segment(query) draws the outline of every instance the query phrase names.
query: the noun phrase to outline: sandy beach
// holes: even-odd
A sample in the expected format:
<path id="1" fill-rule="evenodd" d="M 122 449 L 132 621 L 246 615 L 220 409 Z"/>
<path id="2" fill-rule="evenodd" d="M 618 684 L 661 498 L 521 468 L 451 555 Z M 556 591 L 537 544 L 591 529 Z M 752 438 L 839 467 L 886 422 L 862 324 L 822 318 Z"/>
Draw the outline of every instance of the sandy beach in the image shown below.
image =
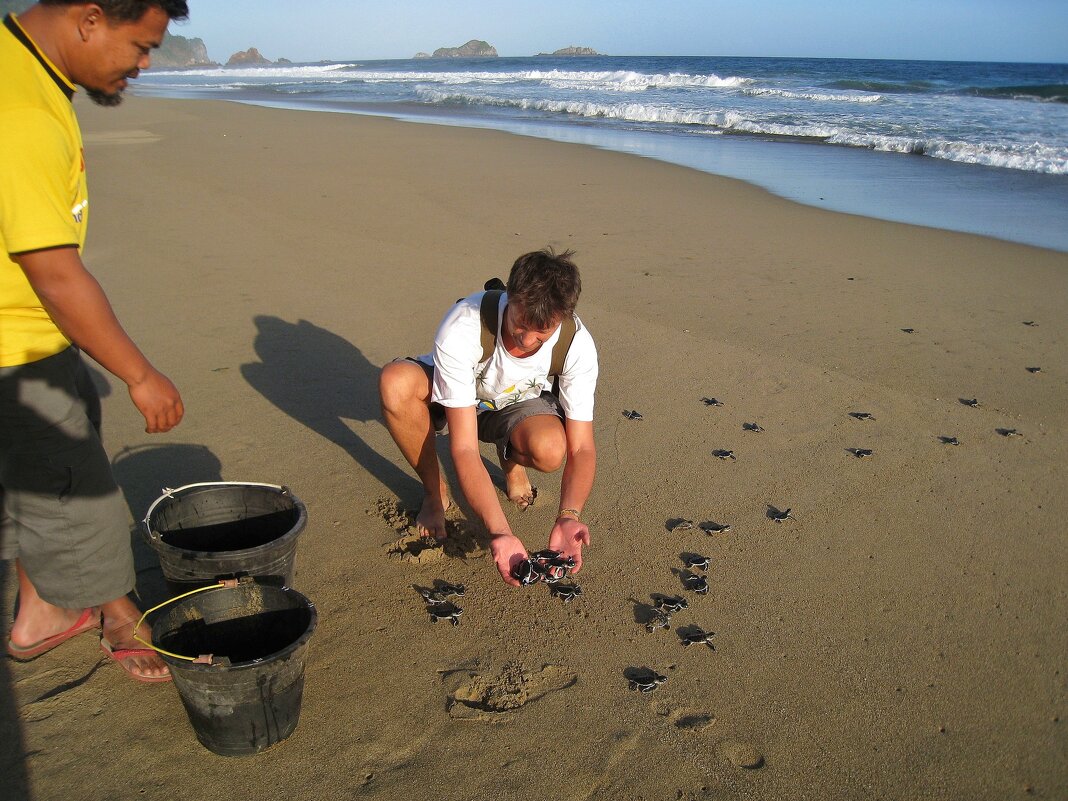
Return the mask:
<path id="1" fill-rule="evenodd" d="M 163 489 L 197 481 L 260 481 L 287 485 L 309 508 L 293 584 L 317 605 L 300 725 L 290 739 L 253 758 L 223 759 L 199 745 L 173 686 L 137 686 L 106 661 L 89 635 L 29 663 L 0 662 L 0 773 L 4 799 L 165 799 L 225 794 L 264 799 L 991 799 L 1068 797 L 1068 531 L 1064 468 L 1068 452 L 1068 255 L 979 237 L 848 216 L 794 204 L 746 184 L 632 156 L 494 132 L 222 103 L 131 98 L 117 111 L 79 101 L 92 199 L 87 260 L 133 338 L 182 391 L 188 415 L 170 435 L 148 436 L 121 383 L 101 371 L 105 442 L 127 499 L 144 603 L 164 600 L 162 573 L 135 526 Z M 453 546 L 417 560 L 398 555 L 421 490 L 379 419 L 378 369 L 396 356 L 426 352 L 446 307 L 507 270 L 519 254 L 546 246 L 575 249 L 585 288 L 577 311 L 600 347 L 601 377 L 597 399 L 598 482 L 584 514 L 594 538 L 578 580 L 584 595 L 566 606 L 540 586 L 512 590 L 497 577 L 479 526 L 458 508 L 449 513 Z M 684 552 L 710 556 L 708 595 L 693 595 L 669 631 L 646 632 L 652 593 L 680 594 Z M 508 517 L 530 549 L 544 548 L 556 509 L 560 474 L 537 477 L 538 504 Z M 416 591 L 438 578 L 467 585 L 462 625 L 432 624 Z M 647 666 L 669 677 L 653 694 L 631 691 L 624 671 Z M 666 530 L 675 517 L 731 524 L 726 534 Z M 681 646 L 679 628 L 714 630 L 715 649 Z M 8 565 L 0 609 L 9 620 L 15 588 Z M 778 524 L 768 513 L 789 508 L 794 518 Z"/>

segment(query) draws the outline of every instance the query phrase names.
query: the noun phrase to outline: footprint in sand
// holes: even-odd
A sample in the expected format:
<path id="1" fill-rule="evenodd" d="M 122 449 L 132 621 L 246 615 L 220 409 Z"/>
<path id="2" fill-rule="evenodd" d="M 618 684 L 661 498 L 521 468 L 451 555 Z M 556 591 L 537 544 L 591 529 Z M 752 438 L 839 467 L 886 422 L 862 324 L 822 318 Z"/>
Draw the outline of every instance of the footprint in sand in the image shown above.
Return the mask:
<path id="1" fill-rule="evenodd" d="M 717 749 L 722 756 L 735 766 L 747 769 L 757 769 L 763 767 L 765 763 L 764 755 L 753 745 L 738 740 L 722 740 L 717 745 Z"/>
<path id="2" fill-rule="evenodd" d="M 447 711 L 453 719 L 497 722 L 507 720 L 519 709 L 540 699 L 550 693 L 569 688 L 577 682 L 577 677 L 572 673 L 558 666 L 546 665 L 537 670 L 526 669 L 519 662 L 508 663 L 499 673 L 477 673 L 467 670 L 458 670 L 447 673 L 443 679 L 446 685 Z"/>

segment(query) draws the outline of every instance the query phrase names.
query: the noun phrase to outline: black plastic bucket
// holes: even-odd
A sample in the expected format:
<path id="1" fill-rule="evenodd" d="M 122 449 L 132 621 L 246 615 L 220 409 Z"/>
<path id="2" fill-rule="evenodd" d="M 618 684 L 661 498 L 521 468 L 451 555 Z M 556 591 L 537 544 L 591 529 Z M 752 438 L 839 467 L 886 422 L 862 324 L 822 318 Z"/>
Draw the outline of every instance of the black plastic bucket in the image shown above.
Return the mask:
<path id="1" fill-rule="evenodd" d="M 175 685 L 199 741 L 210 750 L 225 757 L 254 754 L 288 737 L 296 728 L 300 713 L 308 642 L 318 621 L 314 605 L 298 591 L 245 579 L 235 587 L 206 590 L 175 602 L 152 623 L 152 639 L 171 671 Z M 213 655 L 210 665 L 175 657 Z"/>
<path id="2" fill-rule="evenodd" d="M 193 484 L 165 492 L 150 507 L 142 525 L 145 538 L 158 555 L 167 584 L 175 595 L 196 587 L 210 585 L 220 579 L 247 575 L 259 577 L 278 586 L 287 586 L 293 583 L 297 538 L 307 523 L 307 511 L 302 502 L 285 487 L 258 483 L 212 482 Z"/>

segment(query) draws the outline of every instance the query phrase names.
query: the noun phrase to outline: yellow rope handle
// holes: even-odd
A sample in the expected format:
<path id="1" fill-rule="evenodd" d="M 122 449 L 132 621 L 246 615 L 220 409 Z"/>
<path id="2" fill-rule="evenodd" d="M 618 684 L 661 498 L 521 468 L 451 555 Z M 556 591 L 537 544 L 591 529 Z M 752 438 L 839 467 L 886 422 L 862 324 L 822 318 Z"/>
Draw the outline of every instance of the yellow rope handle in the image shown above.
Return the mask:
<path id="1" fill-rule="evenodd" d="M 154 651 L 171 657 L 192 662 L 196 661 L 201 657 L 191 657 L 170 652 L 160 648 L 138 636 L 138 631 L 149 614 L 182 599 L 195 594 L 219 588 L 236 586 L 236 580 L 223 580 L 212 585 L 195 589 L 172 598 L 144 612 L 134 629 L 133 638 Z"/>

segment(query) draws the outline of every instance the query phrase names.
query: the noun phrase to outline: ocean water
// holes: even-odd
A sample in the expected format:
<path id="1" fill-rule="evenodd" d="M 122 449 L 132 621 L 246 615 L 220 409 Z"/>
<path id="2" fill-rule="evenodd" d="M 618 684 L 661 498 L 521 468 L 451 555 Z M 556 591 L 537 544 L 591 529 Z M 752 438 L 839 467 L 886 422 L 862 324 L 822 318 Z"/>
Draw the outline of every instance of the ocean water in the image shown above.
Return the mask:
<path id="1" fill-rule="evenodd" d="M 492 128 L 633 153 L 749 181 L 793 200 L 845 212 L 974 233 L 1068 251 L 1068 65 L 810 59 L 688 57 L 533 57 L 525 58 L 396 60 L 146 71 L 133 91 L 156 96 L 211 98 L 310 110 L 384 115 L 408 120 Z"/>

